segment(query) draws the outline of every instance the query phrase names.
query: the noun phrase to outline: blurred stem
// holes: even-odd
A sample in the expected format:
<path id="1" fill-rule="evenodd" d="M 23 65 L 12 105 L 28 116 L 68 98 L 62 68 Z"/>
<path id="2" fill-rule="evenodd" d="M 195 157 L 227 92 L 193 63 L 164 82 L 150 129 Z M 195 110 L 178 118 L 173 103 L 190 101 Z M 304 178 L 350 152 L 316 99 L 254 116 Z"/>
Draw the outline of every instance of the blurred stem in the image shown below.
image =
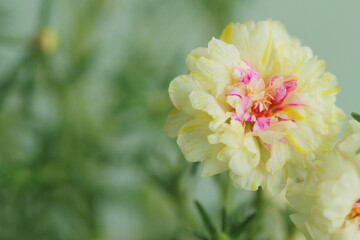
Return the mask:
<path id="1" fill-rule="evenodd" d="M 196 226 L 196 222 L 193 214 L 193 210 L 192 201 L 190 201 L 189 195 L 185 192 L 181 190 L 178 184 L 177 184 L 176 188 L 176 193 L 171 196 L 174 200 L 174 204 L 177 210 L 178 216 L 180 216 L 180 220 L 181 224 L 183 224 L 185 228 L 184 229 L 192 228 Z"/>
<path id="2" fill-rule="evenodd" d="M 225 0 L 221 1 L 217 0 L 203 0 L 204 7 L 205 6 L 208 10 L 210 19 L 214 24 L 215 26 L 217 31 L 220 31 L 225 27 L 229 20 L 230 13 L 232 9 L 233 4 L 231 4 L 235 1 L 229 0 Z"/>
<path id="3" fill-rule="evenodd" d="M 30 53 L 24 56 L 3 78 L 4 79 L 2 85 L 0 86 L 0 90 L 2 94 L 0 96 L 0 105 L 1 107 L 3 103 L 7 96 L 11 91 L 14 86 L 16 85 L 17 81 L 16 82 L 16 77 L 20 69 L 29 62 L 32 58 L 33 52 L 30 52 Z"/>
<path id="4" fill-rule="evenodd" d="M 297 233 L 297 229 L 295 225 L 292 221 L 289 220 L 289 217 L 292 213 L 293 215 L 293 212 L 290 207 L 289 205 L 283 212 L 283 214 L 282 212 L 284 218 L 288 219 L 288 221 L 286 221 L 287 225 L 288 235 L 288 239 L 292 239 L 295 235 Z"/>
<path id="5" fill-rule="evenodd" d="M 79 133 L 72 131 L 70 127 L 73 123 L 72 117 L 68 110 L 72 108 L 69 105 L 69 92 L 71 92 L 71 88 L 67 87 L 63 84 L 59 84 L 60 81 L 54 76 L 54 72 L 47 56 L 41 56 L 40 60 L 42 73 L 50 91 L 52 91 L 56 96 L 57 101 L 59 105 L 59 109 L 61 118 L 62 127 L 60 131 L 61 136 L 68 145 L 68 152 L 69 156 L 68 160 L 79 159 L 83 158 L 82 153 L 79 148 L 74 148 L 71 146 L 77 146 L 81 145 Z M 97 195 L 92 188 L 88 186 L 84 186 L 80 181 L 80 183 L 73 179 L 72 179 L 82 193 L 81 194 L 85 196 L 86 201 L 85 202 L 88 215 L 84 216 L 84 222 L 86 222 L 93 235 L 93 239 L 97 239 L 100 235 L 99 228 L 96 219 L 97 217 L 95 211 L 97 200 Z M 62 153 L 66 155 L 66 151 Z M 68 140 L 72 140 L 69 142 Z"/>
<path id="6" fill-rule="evenodd" d="M 182 190 L 180 185 L 183 175 L 187 173 L 182 167 L 178 167 L 176 172 L 165 177 L 161 177 L 166 174 L 157 174 L 151 173 L 154 171 L 145 171 L 144 174 L 149 176 L 158 187 L 160 189 L 166 194 L 173 205 L 175 213 L 178 216 L 179 222 L 182 226 L 181 230 L 182 229 L 192 229 L 196 226 L 196 222 L 194 216 L 192 203 L 187 192 Z M 143 169 L 151 169 L 150 165 L 149 167 Z"/>
<path id="7" fill-rule="evenodd" d="M 42 0 L 40 13 L 39 15 L 39 19 L 37 33 L 41 32 L 42 28 L 46 27 L 49 23 L 51 14 L 51 9 L 53 1 L 54 0 Z"/>
<path id="8" fill-rule="evenodd" d="M 254 216 L 254 220 L 250 222 L 248 227 L 249 229 L 249 236 L 248 240 L 251 240 L 258 239 L 259 229 L 260 224 L 261 226 L 261 219 L 263 216 L 264 206 L 265 196 L 263 191 L 260 187 L 255 193 L 254 203 L 256 210 L 256 212 Z"/>
<path id="9" fill-rule="evenodd" d="M 36 44 L 37 38 L 41 31 L 43 27 L 48 24 L 50 16 L 50 9 L 52 0 L 43 0 L 41 6 L 39 17 L 39 21 L 36 28 L 35 32 L 35 36 L 30 40 L 30 43 L 26 52 L 24 55 L 5 76 L 2 84 L 0 87 L 0 91 L 2 92 L 0 99 L 0 107 L 2 104 L 17 82 L 17 75 L 21 69 L 25 66 L 30 62 L 34 62 L 39 55 L 39 53 Z"/>
<path id="10" fill-rule="evenodd" d="M 182 225 L 184 225 L 185 229 L 193 228 L 197 225 L 193 214 L 191 202 L 188 197 L 187 197 L 180 201 L 182 202 L 178 210 L 181 217 L 181 221 Z"/>
<path id="11" fill-rule="evenodd" d="M 256 192 L 255 200 L 255 204 L 258 214 L 263 209 L 264 193 L 262 189 L 260 187 Z"/>

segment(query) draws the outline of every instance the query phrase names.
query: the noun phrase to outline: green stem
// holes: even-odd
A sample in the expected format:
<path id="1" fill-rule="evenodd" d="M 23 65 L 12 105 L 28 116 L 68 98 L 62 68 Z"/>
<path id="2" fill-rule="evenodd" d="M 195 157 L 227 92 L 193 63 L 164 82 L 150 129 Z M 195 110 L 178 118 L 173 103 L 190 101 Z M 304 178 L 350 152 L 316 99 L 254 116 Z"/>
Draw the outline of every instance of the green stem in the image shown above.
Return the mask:
<path id="1" fill-rule="evenodd" d="M 255 204 L 257 211 L 257 213 L 261 212 L 262 208 L 263 208 L 264 194 L 262 189 L 260 187 L 256 192 L 255 200 Z"/>

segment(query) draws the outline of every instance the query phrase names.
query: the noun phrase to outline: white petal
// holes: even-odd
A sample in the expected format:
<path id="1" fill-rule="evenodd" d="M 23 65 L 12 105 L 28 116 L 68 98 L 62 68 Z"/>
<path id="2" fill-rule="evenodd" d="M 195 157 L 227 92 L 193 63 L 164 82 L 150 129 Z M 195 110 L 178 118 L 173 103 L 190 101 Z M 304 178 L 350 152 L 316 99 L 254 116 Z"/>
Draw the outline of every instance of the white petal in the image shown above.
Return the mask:
<path id="1" fill-rule="evenodd" d="M 227 147 L 225 147 L 219 154 L 218 156 L 219 160 L 223 161 L 228 162 L 230 170 L 238 175 L 243 175 L 248 174 L 251 172 L 252 168 L 250 164 L 248 162 L 250 155 L 245 149 L 239 149 Z"/>
<path id="2" fill-rule="evenodd" d="M 197 85 L 191 77 L 184 75 L 176 77 L 174 80 L 172 80 L 169 87 L 169 91 L 170 97 L 174 106 L 179 110 L 181 110 L 186 114 L 192 116 L 197 116 L 199 115 L 199 111 L 194 110 L 190 102 L 189 96 L 192 91 L 202 91 Z"/>
<path id="3" fill-rule="evenodd" d="M 287 143 L 277 142 L 272 144 L 271 145 L 271 157 L 267 160 L 266 165 L 266 170 L 271 173 L 275 173 L 281 169 L 282 168 L 283 168 L 286 163 L 291 157 L 291 153 Z"/>
<path id="4" fill-rule="evenodd" d="M 347 216 L 351 210 L 353 204 L 358 200 L 359 196 L 360 183 L 360 179 L 357 173 L 353 170 L 348 172 L 344 172 L 341 178 L 335 181 L 328 181 L 324 182 L 319 185 L 319 190 L 320 194 L 318 199 L 318 203 L 325 207 L 317 215 L 322 222 L 327 222 L 327 228 L 332 229 L 337 229 L 342 226 Z"/>
<path id="5" fill-rule="evenodd" d="M 326 63 L 322 60 L 318 60 L 317 57 L 312 57 L 312 58 L 305 62 L 303 64 L 299 69 L 298 71 L 294 73 L 301 81 L 304 81 L 304 85 L 308 84 L 306 83 L 312 81 L 313 81 L 321 76 L 325 71 Z M 301 86 L 302 85 L 298 86 L 297 91 L 301 90 Z"/>
<path id="6" fill-rule="evenodd" d="M 212 157 L 212 158 L 202 161 L 202 166 L 201 175 L 202 177 L 206 177 L 214 175 L 222 172 L 228 170 L 228 164 L 218 160 L 216 157 Z"/>
<path id="7" fill-rule="evenodd" d="M 208 119 L 195 119 L 187 122 L 181 128 L 178 133 L 178 137 L 177 142 L 182 152 L 187 160 L 191 162 L 205 161 L 210 160 L 215 160 L 218 153 L 222 148 L 221 144 L 212 145 L 208 143 L 207 136 L 211 133 L 208 127 L 210 120 Z"/>
<path id="8" fill-rule="evenodd" d="M 192 50 L 190 54 L 187 56 L 186 60 L 186 64 L 191 72 L 198 72 L 199 70 L 196 65 L 196 63 L 201 57 L 205 57 L 207 58 L 209 57 L 207 48 L 197 48 L 193 50 Z"/>
<path id="9" fill-rule="evenodd" d="M 266 170 L 264 176 L 264 180 L 262 184 L 263 189 L 275 195 L 275 194 L 279 194 L 284 188 L 286 184 L 287 180 L 287 172 L 285 167 L 284 167 L 280 169 L 280 170 L 273 174 L 269 173 Z"/>
<path id="10" fill-rule="evenodd" d="M 247 133 L 245 137 L 244 142 L 245 150 L 246 148 L 249 153 L 249 160 L 248 160 L 251 165 L 252 166 L 254 167 L 258 165 L 260 160 L 260 148 L 258 142 L 258 141 L 251 133 Z"/>
<path id="11" fill-rule="evenodd" d="M 235 173 L 231 171 L 230 172 L 230 176 L 233 186 L 239 189 L 243 189 L 247 190 L 256 191 L 259 187 L 261 184 L 263 180 L 263 174 L 257 169 L 253 169 L 249 174 L 240 176 Z"/>
<path id="12" fill-rule="evenodd" d="M 181 127 L 186 121 L 190 119 L 190 117 L 182 112 L 176 109 L 175 109 L 171 111 L 170 112 L 163 127 L 164 129 L 164 131 L 167 136 L 175 138 L 178 134 L 178 132 Z"/>
<path id="13" fill-rule="evenodd" d="M 301 232 L 305 234 L 306 239 L 312 239 L 309 232 L 308 231 L 306 225 L 306 217 L 304 215 L 300 214 L 293 214 L 289 216 L 292 221 Z"/>
<path id="14" fill-rule="evenodd" d="M 276 39 L 278 42 L 291 40 L 282 24 L 275 21 L 263 21 L 256 24 L 249 22 L 245 24 L 229 24 L 224 31 L 221 38 L 226 42 L 234 44 L 238 49 L 240 53 L 240 58 L 249 62 L 259 71 L 261 75 L 266 76 L 270 74 L 269 72 L 277 61 L 273 61 L 270 59 L 276 59 L 275 43 Z"/>
<path id="15" fill-rule="evenodd" d="M 350 120 L 346 132 L 344 139 L 345 140 L 338 144 L 338 147 L 342 154 L 342 155 L 351 159 L 355 159 L 360 157 L 359 154 L 356 154 L 357 150 L 360 149 L 360 123 L 355 120 Z"/>
<path id="16" fill-rule="evenodd" d="M 214 38 L 209 42 L 208 47 L 208 53 L 212 60 L 216 60 L 216 62 L 220 63 L 226 67 L 229 71 L 231 71 L 235 62 L 239 60 L 240 60 L 239 55 L 239 53 L 237 49 L 234 45 L 226 43 L 220 40 Z"/>
<path id="17" fill-rule="evenodd" d="M 261 163 L 255 168 L 251 170 L 248 174 L 244 175 L 239 175 L 232 171 L 230 167 L 230 177 L 234 186 L 237 188 L 248 190 L 256 191 L 260 185 L 264 190 L 270 193 L 275 195 L 280 193 L 284 188 L 286 184 L 287 178 L 287 172 L 285 168 L 283 168 L 276 173 L 272 174 L 268 173 L 264 168 L 263 164 Z"/>
<path id="18" fill-rule="evenodd" d="M 220 125 L 216 132 L 208 136 L 208 141 L 212 144 L 222 143 L 229 147 L 236 148 L 243 146 L 244 140 L 244 129 L 242 125 L 240 124 L 235 124 L 237 123 L 229 124 L 225 123 Z"/>
<path id="19" fill-rule="evenodd" d="M 297 127 L 299 128 L 295 128 L 290 131 L 292 132 L 288 134 L 287 137 L 300 153 L 304 155 L 315 150 L 319 147 L 320 143 L 319 140 L 312 129 L 308 126 L 300 122 L 296 123 L 301 126 Z"/>
<path id="20" fill-rule="evenodd" d="M 289 201 L 290 201 L 291 205 L 302 213 L 307 215 L 310 214 L 311 214 L 312 206 L 314 205 L 312 205 L 315 199 L 314 197 L 309 196 L 295 192 L 289 191 L 286 196 Z"/>
<path id="21" fill-rule="evenodd" d="M 227 69 L 227 67 L 220 63 L 214 60 L 203 57 L 201 57 L 196 63 L 197 68 L 199 69 L 198 75 L 198 81 L 202 88 L 202 89 L 210 91 L 210 93 L 216 97 L 220 96 L 220 94 L 224 94 L 225 88 L 232 80 L 231 71 Z"/>
<path id="22" fill-rule="evenodd" d="M 219 105 L 215 98 L 211 95 L 203 92 L 197 91 L 192 91 L 190 95 L 190 100 L 193 107 L 195 109 L 203 111 L 210 115 L 212 117 L 213 121 L 211 124 L 211 128 L 212 130 L 216 129 L 219 125 L 226 121 L 227 117 L 222 109 Z"/>
<path id="23" fill-rule="evenodd" d="M 276 66 L 274 70 L 276 72 L 280 72 L 286 75 L 290 75 L 296 73 L 303 64 L 313 57 L 312 50 L 308 47 L 301 46 L 297 41 L 292 40 L 289 42 L 284 42 L 280 44 L 277 48 L 278 55 L 277 56 L 278 58 Z M 302 80 L 298 82 L 298 86 L 303 86 L 304 84 Z"/>
<path id="24" fill-rule="evenodd" d="M 339 93 L 340 89 L 338 85 L 338 82 L 336 78 L 333 74 L 329 73 L 324 73 L 321 77 L 317 78 L 310 79 L 301 89 L 302 92 L 305 92 L 309 94 L 313 94 L 321 97 L 324 99 L 328 99 L 326 98 L 330 97 L 334 100 L 331 101 L 334 102 L 336 98 L 334 98 L 337 93 Z"/>

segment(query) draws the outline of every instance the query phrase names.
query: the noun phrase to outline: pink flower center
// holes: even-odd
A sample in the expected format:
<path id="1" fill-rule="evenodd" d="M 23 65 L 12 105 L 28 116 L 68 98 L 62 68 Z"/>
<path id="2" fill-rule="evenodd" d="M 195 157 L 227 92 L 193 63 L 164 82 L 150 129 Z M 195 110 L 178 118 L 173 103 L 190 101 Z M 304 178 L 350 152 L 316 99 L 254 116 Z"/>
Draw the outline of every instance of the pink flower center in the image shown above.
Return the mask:
<path id="1" fill-rule="evenodd" d="M 353 204 L 353 207 L 351 213 L 351 217 L 354 218 L 360 217 L 360 198 L 358 201 Z"/>
<path id="2" fill-rule="evenodd" d="M 251 122 L 252 130 L 254 132 L 267 130 L 272 124 L 283 121 L 291 121 L 295 122 L 301 115 L 296 112 L 306 106 L 308 106 L 299 102 L 301 94 L 296 92 L 297 84 L 297 77 L 293 75 L 284 76 L 282 75 L 274 76 L 265 81 L 259 77 L 259 73 L 246 61 L 242 61 L 234 67 L 233 74 L 234 84 L 229 87 L 227 94 L 227 101 L 234 109 L 232 116 L 232 119 L 242 122 Z"/>

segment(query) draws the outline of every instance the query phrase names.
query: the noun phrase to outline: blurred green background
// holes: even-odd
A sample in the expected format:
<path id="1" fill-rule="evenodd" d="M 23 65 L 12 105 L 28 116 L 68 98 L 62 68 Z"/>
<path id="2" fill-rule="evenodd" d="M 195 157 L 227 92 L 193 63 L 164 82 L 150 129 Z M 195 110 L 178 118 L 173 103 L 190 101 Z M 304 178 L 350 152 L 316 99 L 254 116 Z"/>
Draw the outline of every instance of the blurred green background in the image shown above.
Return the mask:
<path id="1" fill-rule="evenodd" d="M 167 91 L 168 84 L 175 76 L 186 73 L 185 57 L 193 48 L 206 45 L 213 36 L 219 37 L 222 29 L 231 21 L 239 22 L 272 18 L 283 22 L 291 34 L 297 36 L 328 64 L 327 69 L 337 75 L 342 90 L 337 102 L 346 112 L 357 111 L 359 82 L 357 77 L 360 35 L 358 7 L 359 1 L 308 0 L 304 1 L 286 0 L 114 0 L 1 0 L 0 6 L 0 240 L 24 239 L 49 240 L 88 240 L 196 239 L 194 231 L 207 235 L 192 201 L 199 200 L 219 228 L 221 220 L 221 208 L 226 207 L 230 226 L 240 226 L 256 209 L 256 194 L 234 190 L 229 184 L 226 174 L 200 180 L 197 165 L 186 163 L 173 140 L 163 135 L 162 126 L 171 107 Z M 266 197 L 265 204 L 256 216 L 256 224 L 238 233 L 239 239 L 247 239 L 250 233 L 254 239 L 296 239 L 296 232 L 286 217 L 290 211 L 281 198 L 275 200 Z"/>

